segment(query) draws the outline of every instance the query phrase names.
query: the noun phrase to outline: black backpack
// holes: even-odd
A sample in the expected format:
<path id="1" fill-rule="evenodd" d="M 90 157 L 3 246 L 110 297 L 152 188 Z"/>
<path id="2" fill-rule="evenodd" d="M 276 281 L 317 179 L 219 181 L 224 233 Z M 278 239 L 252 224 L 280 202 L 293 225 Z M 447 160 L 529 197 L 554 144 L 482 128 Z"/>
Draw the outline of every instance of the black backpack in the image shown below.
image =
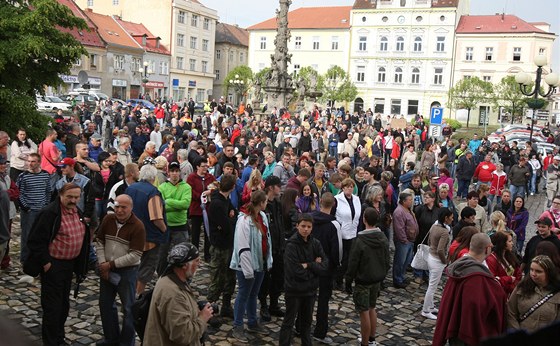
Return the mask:
<path id="1" fill-rule="evenodd" d="M 138 336 L 139 336 L 140 340 L 143 340 L 145 330 L 147 322 L 150 306 L 153 294 L 153 288 L 143 294 L 136 300 L 132 306 L 132 314 L 134 323 L 134 327 Z"/>

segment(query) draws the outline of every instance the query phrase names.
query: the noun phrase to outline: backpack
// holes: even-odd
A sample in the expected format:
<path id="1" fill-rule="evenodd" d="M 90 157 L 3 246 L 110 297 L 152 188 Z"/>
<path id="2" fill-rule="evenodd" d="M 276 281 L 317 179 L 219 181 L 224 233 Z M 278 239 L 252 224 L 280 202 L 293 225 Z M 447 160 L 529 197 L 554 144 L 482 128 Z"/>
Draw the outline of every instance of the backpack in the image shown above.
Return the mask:
<path id="1" fill-rule="evenodd" d="M 133 303 L 132 308 L 133 323 L 136 332 L 141 341 L 143 340 L 145 330 L 152 298 L 154 289 L 151 289 L 143 294 Z"/>

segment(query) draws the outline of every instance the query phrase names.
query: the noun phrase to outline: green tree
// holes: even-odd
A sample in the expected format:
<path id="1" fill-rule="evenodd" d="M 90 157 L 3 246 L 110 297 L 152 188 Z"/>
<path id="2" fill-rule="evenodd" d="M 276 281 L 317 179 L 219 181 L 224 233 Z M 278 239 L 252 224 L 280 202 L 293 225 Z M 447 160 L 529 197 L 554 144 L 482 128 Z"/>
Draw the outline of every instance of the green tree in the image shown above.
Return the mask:
<path id="1" fill-rule="evenodd" d="M 240 65 L 231 70 L 226 76 L 224 80 L 225 89 L 226 95 L 230 89 L 234 90 L 236 94 L 240 97 L 239 101 L 241 101 L 251 87 L 253 80 L 253 73 L 250 67 L 246 65 Z"/>
<path id="2" fill-rule="evenodd" d="M 323 86 L 321 90 L 323 94 L 322 99 L 333 103 L 337 101 L 342 102 L 349 102 L 354 100 L 358 94 L 356 86 L 352 82 L 348 74 L 339 66 L 333 66 L 327 71 L 323 77 Z"/>
<path id="3" fill-rule="evenodd" d="M 488 95 L 492 95 L 493 88 L 491 83 L 482 80 L 477 77 L 472 77 L 474 78 L 463 79 L 458 82 L 454 87 L 449 90 L 448 95 L 448 107 L 454 110 L 463 109 L 467 109 L 467 122 L 466 127 L 469 128 L 470 114 L 471 109 L 476 108 L 479 104 L 488 99 Z"/>
<path id="4" fill-rule="evenodd" d="M 74 16 L 70 9 L 54 0 L 5 0 L 0 2 L 0 127 L 9 133 L 14 135 L 19 127 L 25 127 L 30 137 L 37 140 L 43 138 L 47 124 L 50 119 L 37 111 L 35 94 L 43 92 L 46 85 L 56 87 L 62 84 L 59 74 L 68 74 L 74 62 L 87 52 L 83 47 L 70 33 L 63 31 L 65 29 L 78 28 L 83 30 L 87 28 L 85 21 Z"/>
<path id="5" fill-rule="evenodd" d="M 319 74 L 317 70 L 310 66 L 305 66 L 300 69 L 297 74 L 296 80 L 303 79 L 307 87 L 307 91 L 311 91 L 310 89 L 313 79 L 316 83 L 314 91 L 319 92 L 324 88 L 324 77 Z M 299 96 L 297 87 L 294 93 L 296 97 Z"/>
<path id="6" fill-rule="evenodd" d="M 263 93 L 263 89 L 266 85 L 267 81 L 267 79 L 271 70 L 269 67 L 267 67 L 260 70 L 260 71 L 253 74 L 251 84 L 256 87 L 255 88 L 255 98 L 260 101 L 262 100 Z"/>
<path id="7" fill-rule="evenodd" d="M 519 85 L 515 80 L 515 76 L 505 76 L 493 89 L 494 91 L 492 101 L 494 107 L 499 109 L 501 107 L 511 114 L 511 123 L 513 124 L 515 115 L 522 115 L 524 103 L 526 98 L 520 91 Z"/>

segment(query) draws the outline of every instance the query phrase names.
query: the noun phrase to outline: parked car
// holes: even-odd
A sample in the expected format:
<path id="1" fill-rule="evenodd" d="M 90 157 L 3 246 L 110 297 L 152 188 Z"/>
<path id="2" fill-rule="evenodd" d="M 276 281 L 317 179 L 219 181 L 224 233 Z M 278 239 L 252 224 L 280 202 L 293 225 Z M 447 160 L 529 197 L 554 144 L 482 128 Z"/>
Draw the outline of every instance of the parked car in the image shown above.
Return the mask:
<path id="1" fill-rule="evenodd" d="M 116 98 L 110 98 L 110 100 L 114 103 L 112 104 L 117 103 L 121 106 L 124 107 L 128 106 L 127 105 L 127 103 L 123 100 Z"/>
<path id="2" fill-rule="evenodd" d="M 55 111 L 60 109 L 66 111 L 71 108 L 70 104 L 57 97 L 53 96 L 43 96 L 39 95 L 36 97 L 37 103 L 37 110 L 51 110 Z"/>
<path id="3" fill-rule="evenodd" d="M 150 110 L 154 110 L 155 109 L 155 105 L 149 101 L 142 99 L 130 99 L 125 102 L 133 107 L 140 105 Z"/>

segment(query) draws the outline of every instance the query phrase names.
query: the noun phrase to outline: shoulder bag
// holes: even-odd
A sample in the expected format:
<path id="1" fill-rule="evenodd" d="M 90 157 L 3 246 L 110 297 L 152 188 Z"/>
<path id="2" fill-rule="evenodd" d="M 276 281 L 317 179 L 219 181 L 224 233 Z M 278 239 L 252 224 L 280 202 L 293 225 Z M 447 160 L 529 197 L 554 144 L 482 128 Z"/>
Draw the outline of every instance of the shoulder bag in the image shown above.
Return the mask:
<path id="1" fill-rule="evenodd" d="M 531 315 L 540 307 L 543 305 L 550 299 L 555 295 L 560 292 L 559 290 L 555 290 L 545 296 L 535 304 L 526 312 L 522 315 L 520 316 L 519 321 L 520 322 L 524 321 L 526 319 Z"/>
<path id="2" fill-rule="evenodd" d="M 430 247 L 429 246 L 424 244 L 424 242 L 430 233 L 431 232 L 428 232 L 422 241 L 417 247 L 417 249 L 416 253 L 413 258 L 411 265 L 414 269 L 421 270 L 428 270 L 428 259 Z"/>

